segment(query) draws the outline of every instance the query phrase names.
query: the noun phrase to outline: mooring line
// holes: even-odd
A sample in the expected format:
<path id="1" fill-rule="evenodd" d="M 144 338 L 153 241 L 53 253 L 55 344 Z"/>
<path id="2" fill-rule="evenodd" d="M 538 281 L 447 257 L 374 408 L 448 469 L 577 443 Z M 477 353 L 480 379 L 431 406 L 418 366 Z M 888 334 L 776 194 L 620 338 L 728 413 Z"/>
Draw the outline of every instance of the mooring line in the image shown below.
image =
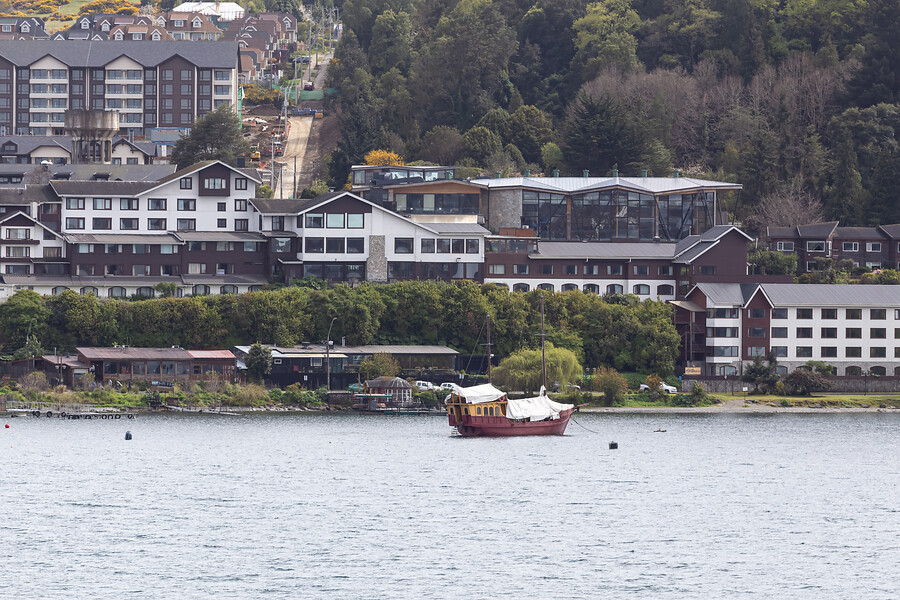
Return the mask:
<path id="1" fill-rule="evenodd" d="M 601 434 L 601 432 L 595 431 L 588 428 L 580 423 L 573 417 L 571 417 L 571 420 L 584 429 L 592 433 L 597 434 Z"/>

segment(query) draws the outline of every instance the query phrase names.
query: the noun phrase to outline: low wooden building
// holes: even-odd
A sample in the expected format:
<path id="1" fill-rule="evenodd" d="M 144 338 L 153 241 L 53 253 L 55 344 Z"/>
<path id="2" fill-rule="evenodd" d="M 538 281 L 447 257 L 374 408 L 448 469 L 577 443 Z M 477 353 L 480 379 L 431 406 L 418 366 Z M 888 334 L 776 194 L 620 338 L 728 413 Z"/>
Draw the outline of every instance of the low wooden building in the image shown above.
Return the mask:
<path id="1" fill-rule="evenodd" d="M 84 347 L 77 349 L 78 362 L 84 365 L 98 383 L 117 381 L 125 383 L 141 381 L 170 383 L 209 380 L 213 379 L 230 382 L 235 381 L 235 357 L 230 350 L 185 350 L 179 347 L 165 348 L 142 348 L 122 346 L 109 348 Z"/>

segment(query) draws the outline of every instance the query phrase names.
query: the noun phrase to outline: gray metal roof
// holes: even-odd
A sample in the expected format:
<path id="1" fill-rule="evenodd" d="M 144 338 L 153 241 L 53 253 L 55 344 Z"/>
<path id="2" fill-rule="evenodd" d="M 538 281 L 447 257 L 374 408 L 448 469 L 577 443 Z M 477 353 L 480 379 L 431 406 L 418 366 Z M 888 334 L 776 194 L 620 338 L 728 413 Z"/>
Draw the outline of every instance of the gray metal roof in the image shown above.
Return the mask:
<path id="1" fill-rule="evenodd" d="M 312 206 L 320 204 L 321 200 L 317 199 L 273 199 L 257 198 L 251 200 L 251 204 L 261 213 L 266 214 L 296 214 Z"/>
<path id="2" fill-rule="evenodd" d="M 49 183 L 58 196 L 98 196 L 121 197 L 134 197 L 140 195 L 143 191 L 156 186 L 154 182 L 109 181 L 105 180 L 88 181 L 54 180 Z"/>
<path id="3" fill-rule="evenodd" d="M 826 238 L 833 234 L 839 223 L 837 220 L 833 222 L 802 225 L 796 227 L 796 231 L 800 237 L 813 237 Z"/>
<path id="4" fill-rule="evenodd" d="M 345 354 L 363 354 L 370 355 L 379 353 L 415 355 L 433 354 L 438 355 L 458 355 L 457 351 L 446 346 L 434 345 L 371 345 L 345 346 L 334 344 L 329 352 Z M 299 346 L 291 347 L 270 346 L 274 353 L 277 352 L 283 356 L 301 357 L 305 354 L 314 354 L 319 355 L 325 352 L 325 344 L 310 344 L 307 349 Z M 250 346 L 236 346 L 235 348 L 245 354 L 249 351 Z"/>
<path id="5" fill-rule="evenodd" d="M 59 200 L 48 185 L 25 185 L 24 187 L 6 188 L 0 188 L 0 205 L 20 205 L 29 204 L 32 202 L 40 203 L 59 201 Z"/>
<path id="6" fill-rule="evenodd" d="M 209 241 L 254 242 L 265 241 L 265 237 L 258 233 L 250 232 L 213 231 L 196 231 L 192 232 L 178 232 L 174 235 L 185 241 Z"/>
<path id="7" fill-rule="evenodd" d="M 151 245 L 162 244 L 182 244 L 183 242 L 171 234 L 139 234 L 117 233 L 111 233 L 109 234 L 65 234 L 64 237 L 68 243 L 125 244 L 147 244 Z"/>
<path id="8" fill-rule="evenodd" d="M 900 307 L 900 285 L 806 284 L 761 284 L 763 290 L 775 307 L 796 306 L 829 307 Z"/>
<path id="9" fill-rule="evenodd" d="M 112 43 L 76 40 L 17 40 L 15 44 L 10 41 L 0 41 L 0 55 L 16 66 L 28 66 L 46 56 L 51 56 L 70 67 L 103 67 L 121 56 L 125 56 L 146 67 L 152 67 L 178 55 L 199 67 L 229 69 L 237 68 L 238 43 L 228 41 L 205 41 L 201 43 L 189 41 L 176 41 L 155 43 L 122 41 Z"/>
<path id="10" fill-rule="evenodd" d="M 675 262 L 682 264 L 688 264 L 715 246 L 718 243 L 714 241 L 701 241 L 681 253 L 679 253 Z"/>
<path id="11" fill-rule="evenodd" d="M 70 136 L 44 136 L 16 135 L 14 136 L 6 136 L 0 137 L 0 147 L 10 142 L 14 143 L 17 146 L 15 154 L 29 154 L 39 147 L 53 146 L 59 147 L 71 153 L 72 145 Z M 8 151 L 3 153 L 9 154 Z"/>
<path id="12" fill-rule="evenodd" d="M 416 224 L 427 228 L 440 234 L 461 234 L 484 235 L 490 235 L 491 231 L 476 223 L 455 223 L 429 222 L 425 223 L 421 222 L 416 222 Z"/>
<path id="13" fill-rule="evenodd" d="M 875 239 L 879 240 L 884 238 L 885 236 L 879 228 L 875 227 L 837 227 L 835 230 L 835 237 L 841 239 L 853 239 L 866 240 Z"/>
<path id="14" fill-rule="evenodd" d="M 701 283 L 696 286 L 709 300 L 709 304 L 715 305 L 743 306 L 748 298 L 747 298 L 741 284 L 733 283 Z"/>
<path id="15" fill-rule="evenodd" d="M 492 179 L 485 178 L 473 179 L 472 183 L 491 189 L 498 188 L 521 188 L 567 194 L 601 190 L 602 189 L 623 188 L 650 194 L 680 193 L 694 190 L 742 190 L 741 184 L 704 180 L 685 177 L 668 178 L 652 177 L 522 177 Z"/>
<path id="16" fill-rule="evenodd" d="M 587 242 L 539 241 L 536 253 L 528 256 L 533 259 L 608 259 L 612 260 L 647 259 L 671 259 L 675 254 L 676 245 L 672 243 L 608 242 Z"/>

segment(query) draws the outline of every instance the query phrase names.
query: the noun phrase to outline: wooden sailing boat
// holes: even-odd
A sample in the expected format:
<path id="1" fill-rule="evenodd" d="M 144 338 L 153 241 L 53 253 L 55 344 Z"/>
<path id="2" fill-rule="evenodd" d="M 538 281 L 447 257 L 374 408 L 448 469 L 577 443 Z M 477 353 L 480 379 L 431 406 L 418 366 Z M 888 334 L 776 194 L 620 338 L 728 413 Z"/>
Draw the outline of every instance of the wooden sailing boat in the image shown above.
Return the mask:
<path id="1" fill-rule="evenodd" d="M 540 395 L 533 398 L 509 400 L 506 394 L 491 384 L 490 319 L 488 314 L 487 338 L 489 383 L 462 389 L 452 394 L 447 404 L 449 424 L 465 437 L 489 437 L 539 435 L 563 435 L 575 405 L 554 402 L 546 394 L 546 366 L 544 346 L 543 296 L 541 296 L 542 377 L 543 383 Z"/>

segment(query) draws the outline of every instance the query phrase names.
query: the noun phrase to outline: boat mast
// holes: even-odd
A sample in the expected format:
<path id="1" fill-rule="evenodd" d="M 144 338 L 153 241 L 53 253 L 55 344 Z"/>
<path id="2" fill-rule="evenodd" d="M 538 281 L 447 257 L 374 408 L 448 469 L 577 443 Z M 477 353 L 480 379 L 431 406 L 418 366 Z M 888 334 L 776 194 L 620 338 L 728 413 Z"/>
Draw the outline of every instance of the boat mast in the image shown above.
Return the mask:
<path id="1" fill-rule="evenodd" d="M 544 301 L 543 290 L 540 297 L 541 301 L 541 342 L 542 364 L 542 385 L 546 391 L 546 366 L 545 343 L 544 318 Z"/>
<path id="2" fill-rule="evenodd" d="M 488 361 L 487 370 L 488 380 L 489 384 L 492 383 L 492 363 L 491 342 L 490 315 L 488 312 L 487 317 L 487 326 L 486 341 L 487 357 Z"/>

